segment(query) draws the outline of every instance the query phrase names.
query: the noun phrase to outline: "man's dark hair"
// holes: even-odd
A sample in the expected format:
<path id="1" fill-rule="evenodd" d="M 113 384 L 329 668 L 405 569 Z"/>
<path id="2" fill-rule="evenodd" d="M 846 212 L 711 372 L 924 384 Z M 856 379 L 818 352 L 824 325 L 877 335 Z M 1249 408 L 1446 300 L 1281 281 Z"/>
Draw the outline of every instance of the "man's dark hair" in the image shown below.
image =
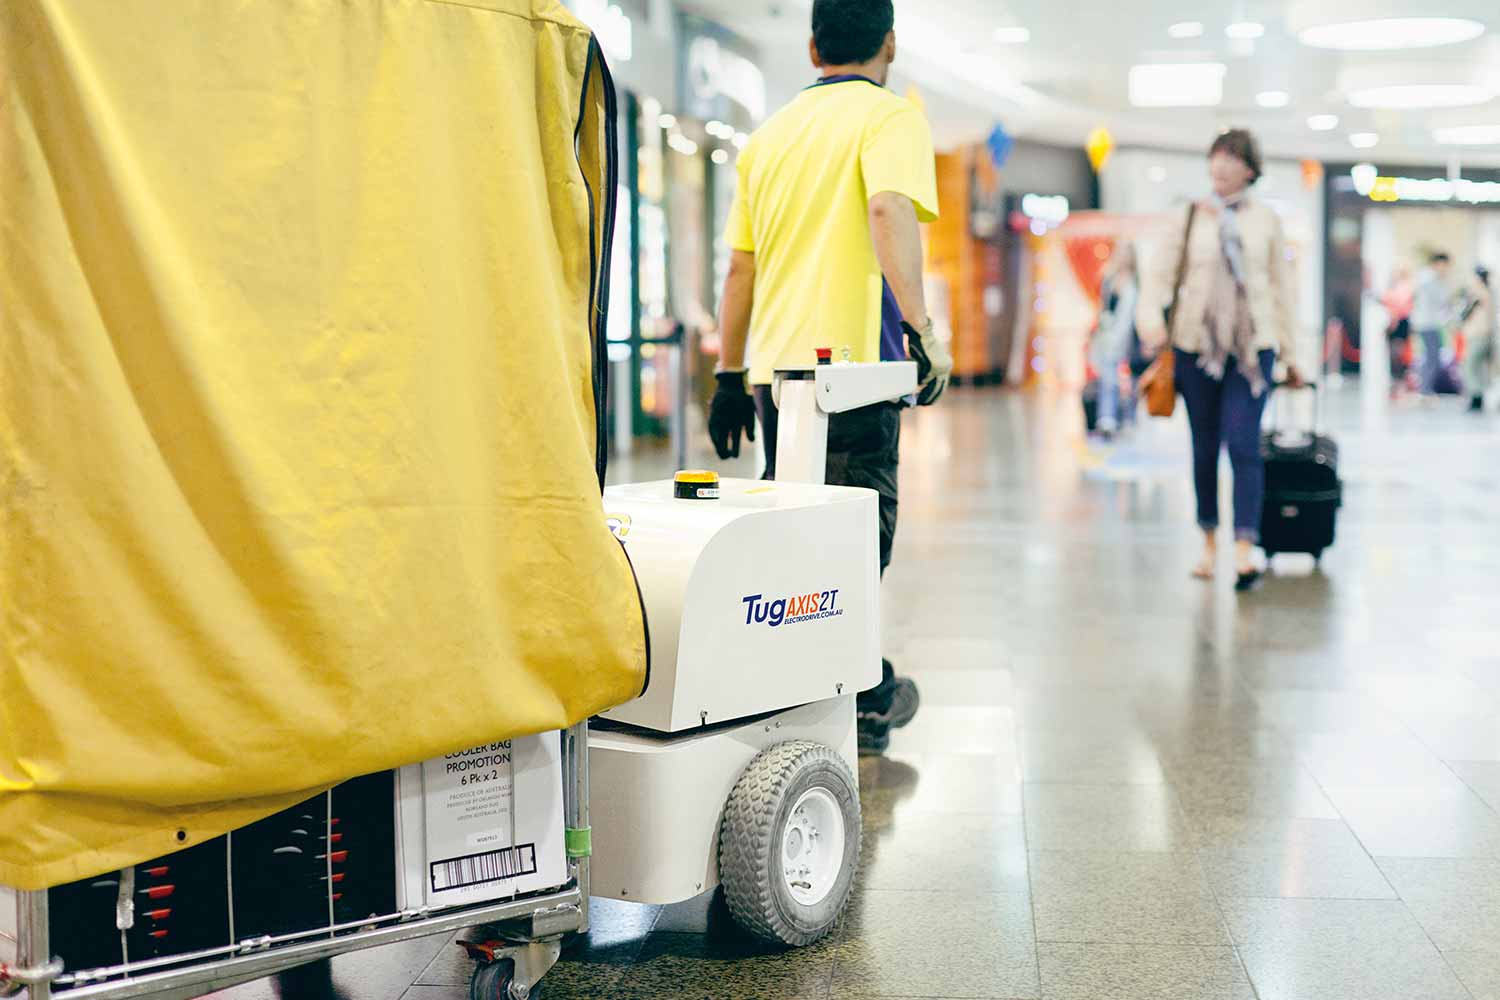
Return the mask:
<path id="1" fill-rule="evenodd" d="M 1210 157 L 1217 153 L 1224 153 L 1243 161 L 1252 173 L 1252 182 L 1259 180 L 1263 172 L 1263 164 L 1259 144 L 1251 132 L 1245 129 L 1236 128 L 1223 131 L 1216 137 L 1209 151 Z"/>
<path id="2" fill-rule="evenodd" d="M 814 43 L 823 66 L 841 66 L 866 63 L 877 55 L 894 25 L 893 0 L 814 0 L 812 11 L 812 30 Z"/>
<path id="3" fill-rule="evenodd" d="M 1444 252 L 1434 252 L 1429 259 L 1429 263 L 1433 265 L 1440 264 L 1446 264 L 1450 263 L 1450 258 L 1448 254 Z"/>

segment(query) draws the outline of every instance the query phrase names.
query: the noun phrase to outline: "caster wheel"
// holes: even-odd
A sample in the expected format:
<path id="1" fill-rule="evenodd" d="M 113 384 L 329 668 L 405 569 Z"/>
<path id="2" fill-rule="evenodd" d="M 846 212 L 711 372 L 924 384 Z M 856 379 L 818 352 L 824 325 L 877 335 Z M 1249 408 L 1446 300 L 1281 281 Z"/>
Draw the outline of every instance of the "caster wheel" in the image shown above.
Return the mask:
<path id="1" fill-rule="evenodd" d="M 477 966 L 471 980 L 469 994 L 471 1000 L 539 1000 L 542 996 L 542 988 L 540 984 L 533 986 L 525 997 L 518 996 L 513 990 L 514 964 L 509 959 Z"/>
<path id="2" fill-rule="evenodd" d="M 857 780 L 842 757 L 827 746 L 805 741 L 792 741 L 773 746 L 756 757 L 741 776 L 727 802 L 720 838 L 720 871 L 725 901 L 736 922 L 757 937 L 795 947 L 810 945 L 830 933 L 849 902 L 861 849 L 861 820 Z"/>

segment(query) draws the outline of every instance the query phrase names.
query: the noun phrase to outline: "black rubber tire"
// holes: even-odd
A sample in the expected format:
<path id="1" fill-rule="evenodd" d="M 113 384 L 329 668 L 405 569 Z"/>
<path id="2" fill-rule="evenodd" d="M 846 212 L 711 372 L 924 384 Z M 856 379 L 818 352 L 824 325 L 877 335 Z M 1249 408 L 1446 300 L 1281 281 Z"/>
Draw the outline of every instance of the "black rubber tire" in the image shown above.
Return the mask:
<path id="1" fill-rule="evenodd" d="M 726 803 L 719 848 L 720 874 L 726 904 L 739 926 L 762 939 L 795 947 L 807 946 L 829 935 L 849 903 L 861 853 L 861 817 L 857 779 L 841 755 L 826 746 L 808 741 L 789 741 L 764 750 L 745 769 Z M 779 869 L 782 831 L 798 798 L 812 786 L 827 789 L 839 804 L 845 825 L 845 847 L 839 875 L 827 897 L 813 907 L 799 903 L 791 894 Z"/>
<path id="2" fill-rule="evenodd" d="M 469 994 L 471 1000 L 512 1000 L 509 990 L 514 974 L 514 963 L 508 959 L 477 966 L 471 979 Z M 530 991 L 529 1000 L 540 1000 L 543 993 L 542 984 L 538 983 Z"/>

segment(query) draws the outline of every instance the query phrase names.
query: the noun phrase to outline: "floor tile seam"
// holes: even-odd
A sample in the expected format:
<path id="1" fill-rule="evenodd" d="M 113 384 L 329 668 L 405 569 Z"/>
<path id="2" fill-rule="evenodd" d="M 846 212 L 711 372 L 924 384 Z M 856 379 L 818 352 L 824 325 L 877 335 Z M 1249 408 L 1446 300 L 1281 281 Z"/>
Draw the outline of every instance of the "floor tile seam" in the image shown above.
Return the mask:
<path id="1" fill-rule="evenodd" d="M 1493 763 L 1488 761 L 1451 760 L 1439 757 L 1444 766 L 1454 775 L 1475 798 L 1500 821 L 1500 809 L 1494 805 L 1476 788 L 1453 768 L 1453 763 Z"/>
<path id="2" fill-rule="evenodd" d="M 1056 786 L 1091 788 L 1172 788 L 1173 786 L 1167 781 L 1152 782 L 1088 781 L 1048 780 L 1024 779 L 1019 783 L 1023 788 L 1028 785 L 1049 787 Z"/>
<path id="3" fill-rule="evenodd" d="M 1375 853 L 1359 833 L 1330 793 L 1329 788 L 1319 776 L 1308 769 L 1310 777 L 1328 804 L 1338 814 L 1338 818 L 1350 832 L 1389 888 L 1396 893 L 1397 899 L 1404 900 L 1399 891 L 1379 865 Z"/>
<path id="4" fill-rule="evenodd" d="M 1407 903 L 1407 901 L 1398 895 L 1390 897 L 1348 896 L 1271 895 L 1226 893 L 1220 898 L 1228 900 L 1291 901 L 1369 903 Z"/>
<path id="5" fill-rule="evenodd" d="M 1405 911 L 1437 954 L 1445 967 L 1463 992 L 1473 1000 L 1474 995 L 1452 964 L 1447 952 L 1440 948 L 1425 925 L 1411 909 L 1410 905 L 1403 900 L 1402 904 Z"/>
<path id="6" fill-rule="evenodd" d="M 876 889 L 865 887 L 861 894 L 869 895 L 873 892 L 889 895 L 903 895 L 903 897 L 951 897 L 954 893 L 953 889 Z M 990 897 L 1016 897 L 1031 898 L 1031 892 L 1023 892 L 1016 889 L 1007 892 L 1003 889 L 976 889 L 972 892 L 965 888 L 965 894 L 967 898 Z M 673 934 L 677 931 L 660 931 L 664 934 Z"/>
<path id="7" fill-rule="evenodd" d="M 1218 915 L 1221 929 L 1229 943 L 1241 971 L 1250 987 L 1252 995 L 1256 1000 L 1260 998 L 1259 987 L 1249 969 L 1240 948 L 1241 943 L 1237 939 L 1225 910 L 1223 897 L 1214 883 L 1208 876 L 1203 857 L 1203 848 L 1195 843 L 1193 853 L 1214 904 L 1215 911 Z"/>
<path id="8" fill-rule="evenodd" d="M 1030 825 L 1027 821 L 1027 814 L 1023 784 L 1021 800 L 1022 838 L 1027 860 L 1026 870 L 1028 909 L 1031 920 L 1032 934 L 1032 956 L 1036 979 L 1038 996 L 1042 996 L 1043 986 L 1040 959 L 1040 932 L 1037 920 L 1035 887 L 1031 860 L 1032 851 Z"/>

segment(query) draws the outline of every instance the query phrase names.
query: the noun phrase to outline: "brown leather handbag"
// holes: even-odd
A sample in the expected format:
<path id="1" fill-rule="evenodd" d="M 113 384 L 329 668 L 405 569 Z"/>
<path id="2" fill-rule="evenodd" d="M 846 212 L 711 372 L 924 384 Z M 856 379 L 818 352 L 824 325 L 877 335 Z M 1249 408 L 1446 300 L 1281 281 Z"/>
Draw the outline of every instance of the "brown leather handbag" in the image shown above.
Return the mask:
<path id="1" fill-rule="evenodd" d="M 1159 417 L 1170 417 L 1174 413 L 1177 394 L 1175 383 L 1175 353 L 1173 349 L 1173 332 L 1177 305 L 1180 298 L 1188 257 L 1191 232 L 1198 206 L 1194 201 L 1190 206 L 1182 247 L 1177 266 L 1172 303 L 1166 313 L 1167 340 L 1157 357 L 1141 375 L 1137 385 L 1137 392 L 1144 399 L 1148 415 Z"/>

